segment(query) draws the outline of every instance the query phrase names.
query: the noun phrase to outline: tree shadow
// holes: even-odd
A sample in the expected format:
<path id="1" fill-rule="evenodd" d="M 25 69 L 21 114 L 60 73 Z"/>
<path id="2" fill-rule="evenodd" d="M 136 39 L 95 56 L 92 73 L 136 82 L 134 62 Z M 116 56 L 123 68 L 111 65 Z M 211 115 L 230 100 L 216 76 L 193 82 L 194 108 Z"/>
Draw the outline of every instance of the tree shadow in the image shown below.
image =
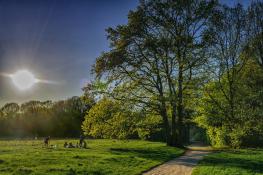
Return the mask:
<path id="1" fill-rule="evenodd" d="M 130 155 L 130 156 L 143 158 L 158 161 L 167 161 L 180 155 L 180 152 L 176 153 L 175 153 L 171 151 L 167 151 L 159 149 L 158 150 L 153 149 L 149 149 L 145 148 L 146 149 L 124 148 L 111 148 L 110 151 L 111 153 L 116 154 L 123 154 Z"/>
<path id="2" fill-rule="evenodd" d="M 224 152 L 231 153 L 231 154 L 235 154 L 239 155 L 240 154 L 249 156 L 254 155 L 258 155 L 258 152 L 261 151 L 263 152 L 263 148 L 262 150 L 256 149 L 250 149 L 246 150 L 245 151 L 243 150 L 224 150 Z"/>
<path id="3" fill-rule="evenodd" d="M 214 166 L 229 167 L 233 167 L 245 169 L 251 172 L 256 173 L 263 173 L 263 161 L 261 160 L 251 160 L 247 158 L 238 158 L 224 157 L 220 157 L 210 156 L 212 157 L 207 157 L 202 161 L 200 165 L 203 166 Z M 242 153 L 243 155 L 243 152 Z"/>

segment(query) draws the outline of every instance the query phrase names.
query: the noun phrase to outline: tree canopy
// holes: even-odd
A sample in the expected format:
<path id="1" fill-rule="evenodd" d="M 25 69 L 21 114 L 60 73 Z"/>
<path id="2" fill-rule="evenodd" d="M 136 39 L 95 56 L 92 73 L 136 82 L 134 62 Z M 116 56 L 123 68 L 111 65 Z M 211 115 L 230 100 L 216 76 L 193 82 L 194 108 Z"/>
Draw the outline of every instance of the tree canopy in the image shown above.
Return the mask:
<path id="1" fill-rule="evenodd" d="M 94 115 L 88 114 L 84 123 L 84 131 L 90 132 L 95 129 L 86 129 L 89 124 L 101 117 L 102 123 L 107 125 L 105 121 L 113 121 L 117 114 L 125 111 L 124 106 L 132 106 L 128 120 L 138 122 L 136 117 L 131 115 L 138 110 L 145 112 L 144 117 L 157 116 L 163 121 L 161 126 L 164 131 L 167 145 L 182 146 L 187 140 L 187 128 L 194 123 L 206 129 L 212 145 L 229 145 L 235 147 L 245 145 L 246 139 L 254 137 L 258 142 L 262 142 L 262 125 L 254 122 L 262 120 L 262 53 L 262 16 L 263 10 L 261 2 L 252 2 L 247 9 L 239 4 L 232 7 L 221 4 L 217 1 L 209 0 L 173 1 L 148 0 L 141 1 L 137 8 L 129 12 L 127 24 L 106 29 L 111 49 L 97 58 L 93 68 L 97 79 L 89 86 L 91 91 L 103 99 L 94 110 Z M 112 103 L 111 111 L 107 112 L 107 103 Z M 117 104 L 123 104 L 119 109 L 113 107 Z M 105 111 L 98 110 L 101 106 L 105 105 Z M 109 117 L 108 113 L 114 114 Z M 110 102 L 104 99 L 109 98 Z"/>

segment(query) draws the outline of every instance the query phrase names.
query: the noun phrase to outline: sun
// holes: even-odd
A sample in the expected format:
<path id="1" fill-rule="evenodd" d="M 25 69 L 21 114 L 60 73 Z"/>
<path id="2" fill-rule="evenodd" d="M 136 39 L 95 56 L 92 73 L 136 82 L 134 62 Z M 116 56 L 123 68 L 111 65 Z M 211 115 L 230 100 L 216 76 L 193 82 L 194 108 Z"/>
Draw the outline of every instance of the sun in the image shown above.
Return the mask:
<path id="1" fill-rule="evenodd" d="M 38 79 L 35 78 L 34 74 L 33 74 L 27 70 L 20 70 L 16 72 L 15 73 L 10 75 L 10 76 L 12 80 L 12 81 L 17 88 L 21 90 L 26 90 L 31 88 L 34 84 L 38 82 Z"/>
<path id="2" fill-rule="evenodd" d="M 61 83 L 57 81 L 48 80 L 46 79 L 42 79 L 36 78 L 34 74 L 26 69 L 22 69 L 17 71 L 16 72 L 11 74 L 9 73 L 1 73 L 0 71 L 0 76 L 6 77 L 11 79 L 11 80 L 16 87 L 20 90 L 25 91 L 23 90 L 28 90 L 34 86 L 35 84 L 39 83 L 43 84 L 58 85 Z"/>

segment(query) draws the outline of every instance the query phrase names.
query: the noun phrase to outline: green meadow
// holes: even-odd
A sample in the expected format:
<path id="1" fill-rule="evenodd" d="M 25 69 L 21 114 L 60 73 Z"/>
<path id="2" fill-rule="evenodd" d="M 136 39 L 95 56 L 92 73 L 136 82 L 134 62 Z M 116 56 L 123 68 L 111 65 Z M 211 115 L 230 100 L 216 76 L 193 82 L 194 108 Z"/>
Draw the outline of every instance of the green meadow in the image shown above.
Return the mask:
<path id="1" fill-rule="evenodd" d="M 139 174 L 155 166 L 180 155 L 184 152 L 184 150 L 166 146 L 165 143 L 131 140 L 132 141 L 102 140 L 87 140 L 88 149 L 74 148 L 64 148 L 63 145 L 65 141 L 76 144 L 77 140 L 51 140 L 52 147 L 47 148 L 43 146 L 42 140 L 37 141 L 33 140 L 16 141 L 12 140 L 9 141 L 0 141 L 0 174 L 9 174 L 20 175 L 24 174 L 37 175 L 45 174 L 60 175 L 64 174 L 72 175 L 76 174 L 99 175 L 109 174 L 120 175 L 134 175 Z"/>
<path id="2" fill-rule="evenodd" d="M 205 157 L 198 165 L 194 170 L 192 174 L 193 175 L 263 175 L 263 149 L 241 149 L 239 150 L 226 150 L 215 153 L 213 153 Z"/>

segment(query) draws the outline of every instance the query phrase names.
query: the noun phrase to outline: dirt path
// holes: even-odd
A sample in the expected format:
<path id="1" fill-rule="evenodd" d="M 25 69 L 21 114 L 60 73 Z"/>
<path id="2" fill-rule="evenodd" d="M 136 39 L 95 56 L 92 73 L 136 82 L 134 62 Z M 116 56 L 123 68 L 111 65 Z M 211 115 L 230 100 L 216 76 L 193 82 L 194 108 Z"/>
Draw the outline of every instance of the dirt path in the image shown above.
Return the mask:
<path id="1" fill-rule="evenodd" d="M 211 152 L 211 151 L 206 150 L 201 148 L 202 149 L 196 149 L 196 147 L 195 146 L 195 150 L 188 150 L 183 156 L 176 158 L 173 160 L 167 162 L 143 174 L 144 175 L 191 175 L 192 171 L 194 167 L 203 157 L 204 156 Z"/>

